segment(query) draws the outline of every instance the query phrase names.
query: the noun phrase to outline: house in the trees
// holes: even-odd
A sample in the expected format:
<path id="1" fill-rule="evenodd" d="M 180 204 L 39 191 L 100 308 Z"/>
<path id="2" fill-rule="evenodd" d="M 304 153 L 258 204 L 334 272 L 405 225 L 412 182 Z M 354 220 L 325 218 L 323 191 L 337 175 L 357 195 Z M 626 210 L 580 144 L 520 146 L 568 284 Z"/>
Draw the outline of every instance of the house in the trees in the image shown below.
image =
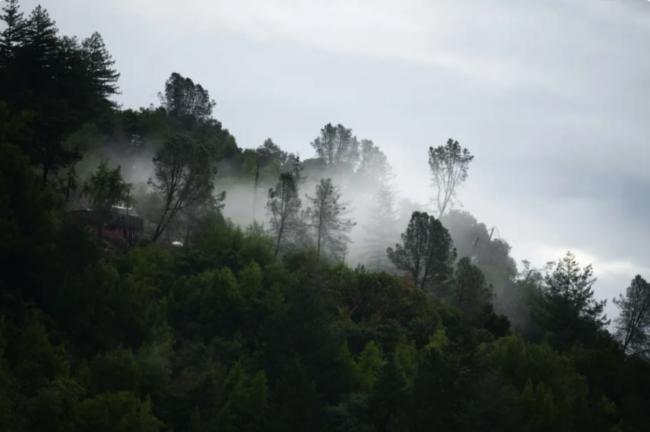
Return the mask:
<path id="1" fill-rule="evenodd" d="M 132 207 L 116 206 L 111 206 L 110 215 L 101 227 L 101 232 L 104 239 L 110 240 L 116 243 L 123 243 L 129 246 L 134 245 L 142 236 L 144 228 L 144 221 Z M 85 208 L 68 211 L 68 215 L 72 221 L 96 232 L 99 219 L 99 216 L 95 210 Z"/>

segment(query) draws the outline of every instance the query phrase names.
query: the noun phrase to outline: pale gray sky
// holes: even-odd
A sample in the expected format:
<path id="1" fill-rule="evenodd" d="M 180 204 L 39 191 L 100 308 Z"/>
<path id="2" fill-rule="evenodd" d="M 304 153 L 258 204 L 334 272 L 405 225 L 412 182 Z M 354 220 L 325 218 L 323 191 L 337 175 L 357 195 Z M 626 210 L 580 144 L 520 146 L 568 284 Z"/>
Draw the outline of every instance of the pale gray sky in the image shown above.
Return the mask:
<path id="1" fill-rule="evenodd" d="M 353 129 L 358 136 L 372 139 L 387 153 L 394 167 L 399 190 L 422 203 L 429 197 L 426 148 L 444 143 L 449 136 L 457 139 L 476 155 L 468 181 L 459 196 L 464 206 L 513 245 L 513 255 L 540 265 L 572 249 L 585 264 L 592 262 L 599 280 L 596 293 L 608 299 L 625 288 L 636 272 L 650 278 L 650 3 L 645 0 L 333 0 L 309 1 L 251 0 L 223 1 L 213 0 L 42 0 L 64 34 L 87 35 L 96 30 L 102 34 L 122 73 L 120 102 L 125 108 L 157 104 L 157 93 L 173 70 L 202 83 L 217 101 L 215 116 L 233 133 L 241 147 L 257 147 L 269 136 L 286 149 L 311 157 L 310 143 L 326 122 L 340 122 Z M 23 1 L 23 9 L 31 9 L 38 1 Z"/>

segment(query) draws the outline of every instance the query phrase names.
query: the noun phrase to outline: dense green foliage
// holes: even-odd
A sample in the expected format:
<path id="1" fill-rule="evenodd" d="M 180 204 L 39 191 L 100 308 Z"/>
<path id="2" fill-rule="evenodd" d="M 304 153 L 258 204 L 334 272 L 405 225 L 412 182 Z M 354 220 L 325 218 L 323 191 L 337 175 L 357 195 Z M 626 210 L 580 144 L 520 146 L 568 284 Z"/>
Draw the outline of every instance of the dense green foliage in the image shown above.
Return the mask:
<path id="1" fill-rule="evenodd" d="M 214 104 L 203 87 L 175 73 L 166 84 L 162 107 L 120 111 L 105 98 L 116 91 L 117 74 L 98 34 L 79 45 L 74 39 L 60 37 L 46 12 L 39 8 L 25 21 L 11 0 L 2 15 L 6 26 L 0 38 L 0 263 L 0 430 L 13 431 L 477 431 L 647 431 L 650 400 L 650 364 L 638 349 L 631 355 L 624 348 L 648 346 L 647 282 L 639 277 L 620 301 L 625 312 L 619 322 L 624 336 L 621 344 L 607 332 L 601 304 L 593 298 L 591 267 L 581 268 L 569 254 L 546 277 L 532 270 L 518 275 L 505 243 L 494 240 L 470 217 L 452 219 L 475 229 L 466 239 L 453 235 L 455 226 L 418 211 L 402 227 L 402 243 L 388 250 L 395 267 L 375 272 L 330 259 L 315 246 L 284 247 L 300 235 L 298 190 L 304 166 L 311 174 L 328 165 L 356 165 L 355 174 L 366 182 L 385 174 L 386 158 L 369 140 L 358 141 L 346 127 L 327 124 L 313 144 L 320 158 L 304 164 L 268 140 L 257 150 L 242 150 L 210 112 Z M 134 248 L 119 247 L 69 218 L 65 208 L 77 174 L 56 172 L 109 143 L 117 159 L 128 161 L 148 145 L 156 168 L 153 189 L 132 192 L 144 218 L 153 224 L 154 240 L 145 237 Z M 255 194 L 263 177 L 278 182 L 269 199 L 275 237 L 254 224 L 246 230 L 223 218 L 213 174 L 217 171 L 254 180 Z M 83 188 L 95 206 L 104 210 L 130 195 L 121 170 L 99 165 Z M 323 191 L 323 206 L 311 213 L 312 221 L 322 219 L 323 249 L 334 255 L 330 237 L 345 232 L 336 190 Z M 493 306 L 495 290 L 512 294 L 513 302 Z M 185 239 L 183 248 L 160 239 L 163 232 Z M 524 305 L 512 326 L 503 314 L 518 305 Z M 382 203 L 390 202 L 388 190 L 382 188 Z"/>

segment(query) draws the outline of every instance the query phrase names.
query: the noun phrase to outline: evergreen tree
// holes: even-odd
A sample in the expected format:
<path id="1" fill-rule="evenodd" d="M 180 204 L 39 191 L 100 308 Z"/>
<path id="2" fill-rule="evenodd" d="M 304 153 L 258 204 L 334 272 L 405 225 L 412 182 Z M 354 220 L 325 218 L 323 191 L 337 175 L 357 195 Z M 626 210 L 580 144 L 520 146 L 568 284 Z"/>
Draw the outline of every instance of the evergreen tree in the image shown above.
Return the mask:
<path id="1" fill-rule="evenodd" d="M 444 285 L 450 278 L 453 272 L 452 265 L 456 256 L 450 236 L 438 219 L 423 212 L 413 212 L 405 233 L 401 234 L 402 244 L 396 244 L 394 249 L 388 247 L 387 252 L 389 258 L 398 269 L 405 271 L 410 275 L 414 284 L 422 289 L 428 289 L 440 293 Z"/>
<path id="2" fill-rule="evenodd" d="M 624 297 L 621 293 L 618 299 L 614 298 L 614 302 L 620 310 L 620 315 L 616 320 L 616 335 L 623 346 L 624 350 L 632 354 L 641 354 L 646 356 L 650 354 L 650 284 L 638 274 L 632 281 L 626 292 Z"/>
<path id="3" fill-rule="evenodd" d="M 99 33 L 95 32 L 91 36 L 84 40 L 81 46 L 84 59 L 88 69 L 88 72 L 94 88 L 101 100 L 105 99 L 117 93 L 118 89 L 117 82 L 120 75 L 114 68 L 115 62 L 105 46 L 103 39 Z"/>
<path id="4" fill-rule="evenodd" d="M 351 242 L 347 234 L 355 224 L 352 220 L 344 217 L 346 210 L 346 205 L 340 202 L 340 195 L 330 179 L 322 179 L 316 188 L 314 197 L 307 197 L 312 204 L 308 211 L 311 224 L 315 231 L 317 252 L 317 256 L 325 255 L 341 261 L 344 257 L 347 249 L 347 243 Z"/>
<path id="5" fill-rule="evenodd" d="M 479 317 L 489 303 L 491 296 L 490 290 L 486 283 L 484 276 L 480 269 L 472 264 L 469 258 L 463 257 L 457 262 L 452 292 L 450 294 L 450 302 L 460 309 L 466 319 L 472 322 L 476 323 Z"/>
<path id="6" fill-rule="evenodd" d="M 39 5 L 31 12 L 26 24 L 25 35 L 25 47 L 28 51 L 29 56 L 40 66 L 39 69 L 46 70 L 55 67 L 56 58 L 58 47 L 58 30 L 54 21 L 50 17 L 48 12 Z"/>
<path id="7" fill-rule="evenodd" d="M 2 9 L 2 14 L 0 18 L 4 23 L 5 27 L 0 34 L 0 70 L 4 71 L 8 64 L 15 58 L 17 50 L 24 40 L 26 23 L 24 19 L 24 15 L 20 11 L 19 0 L 8 0 Z"/>
<path id="8" fill-rule="evenodd" d="M 594 298 L 593 285 L 595 281 L 591 265 L 581 268 L 575 257 L 570 251 L 565 256 L 557 263 L 555 269 L 550 273 L 546 274 L 541 294 L 533 312 L 533 317 L 540 327 L 549 333 L 555 346 L 561 349 L 565 349 L 576 343 L 592 346 L 597 342 L 600 332 L 608 322 L 603 312 L 606 300 L 599 301 Z"/>

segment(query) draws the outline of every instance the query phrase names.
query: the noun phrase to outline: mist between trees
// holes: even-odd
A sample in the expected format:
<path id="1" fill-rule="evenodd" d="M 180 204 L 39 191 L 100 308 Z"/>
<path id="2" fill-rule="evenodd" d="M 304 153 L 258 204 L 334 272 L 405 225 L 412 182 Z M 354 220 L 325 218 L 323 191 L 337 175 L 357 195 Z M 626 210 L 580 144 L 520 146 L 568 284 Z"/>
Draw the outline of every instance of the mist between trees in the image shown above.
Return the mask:
<path id="1" fill-rule="evenodd" d="M 59 430 L 118 430 L 110 419 L 120 418 L 122 430 L 364 430 L 638 430 L 647 423 L 650 341 L 650 285 L 639 274 L 615 303 L 622 310 L 610 335 L 603 302 L 594 298 L 592 267 L 581 265 L 571 253 L 542 270 L 514 263 L 508 243 L 458 205 L 458 192 L 471 178 L 472 151 L 451 137 L 424 148 L 431 174 L 430 202 L 415 203 L 397 194 L 390 162 L 377 144 L 341 124 L 327 123 L 313 134 L 311 155 L 290 154 L 270 137 L 254 149 L 243 149 L 211 112 L 215 104 L 206 88 L 175 72 L 163 84 L 158 104 L 137 110 L 121 109 L 109 100 L 117 92 L 119 75 L 99 33 L 81 41 L 61 35 L 43 7 L 24 17 L 15 0 L 4 5 L 0 43 L 0 201 L 7 210 L 0 218 L 3 240 L 0 252 L 8 270 L 0 276 L 0 384 L 0 426 L 6 430 L 46 430 L 51 423 Z"/>

